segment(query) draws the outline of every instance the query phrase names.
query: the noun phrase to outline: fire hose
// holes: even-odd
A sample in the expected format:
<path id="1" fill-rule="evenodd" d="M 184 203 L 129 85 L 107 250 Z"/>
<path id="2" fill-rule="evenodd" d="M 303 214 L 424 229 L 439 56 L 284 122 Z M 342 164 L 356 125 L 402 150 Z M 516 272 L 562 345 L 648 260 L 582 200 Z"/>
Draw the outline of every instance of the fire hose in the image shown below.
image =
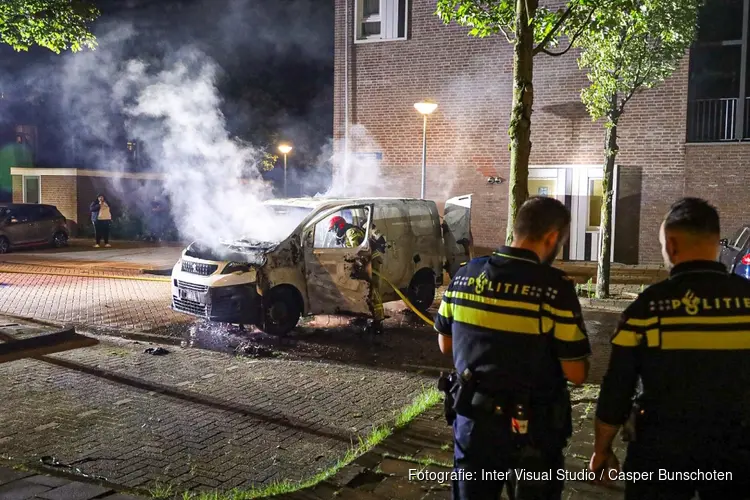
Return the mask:
<path id="1" fill-rule="evenodd" d="M 426 323 L 434 328 L 434 322 L 430 319 L 417 308 L 411 302 L 401 291 L 386 278 L 382 274 L 377 271 L 373 270 L 372 272 L 392 288 L 409 309 L 410 309 Z"/>

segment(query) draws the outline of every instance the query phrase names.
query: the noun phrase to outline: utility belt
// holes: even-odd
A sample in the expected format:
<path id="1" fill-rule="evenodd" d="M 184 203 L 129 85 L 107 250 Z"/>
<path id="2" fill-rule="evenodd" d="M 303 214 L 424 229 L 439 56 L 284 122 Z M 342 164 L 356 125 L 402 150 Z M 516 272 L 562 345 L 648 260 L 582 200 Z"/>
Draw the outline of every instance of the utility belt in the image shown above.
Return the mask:
<path id="1" fill-rule="evenodd" d="M 728 416 L 712 415 L 704 415 L 701 420 L 693 420 L 687 421 L 678 415 L 664 416 L 657 417 L 658 411 L 649 410 L 640 402 L 634 401 L 627 419 L 623 425 L 621 431 L 623 441 L 632 443 L 637 441 L 637 437 L 640 432 L 645 432 L 651 435 L 655 433 L 662 434 L 664 429 L 670 429 L 673 433 L 677 428 L 694 429 L 688 439 L 694 437 L 696 433 L 702 435 L 716 435 L 737 433 L 738 438 L 748 436 L 750 431 L 750 416 L 746 416 L 743 412 L 732 413 L 727 411 Z"/>
<path id="2" fill-rule="evenodd" d="M 530 421 L 532 428 L 545 429 L 562 433 L 567 439 L 572 433 L 571 411 L 569 393 L 563 386 L 558 393 L 543 400 L 534 400 L 528 391 L 500 391 L 486 392 L 482 390 L 482 385 L 477 376 L 467 368 L 460 376 L 456 373 L 442 374 L 438 382 L 438 388 L 445 393 L 444 410 L 446 420 L 450 426 L 458 415 L 473 419 L 497 418 L 500 425 L 510 423 L 510 431 L 516 436 L 523 437 L 528 435 Z"/>

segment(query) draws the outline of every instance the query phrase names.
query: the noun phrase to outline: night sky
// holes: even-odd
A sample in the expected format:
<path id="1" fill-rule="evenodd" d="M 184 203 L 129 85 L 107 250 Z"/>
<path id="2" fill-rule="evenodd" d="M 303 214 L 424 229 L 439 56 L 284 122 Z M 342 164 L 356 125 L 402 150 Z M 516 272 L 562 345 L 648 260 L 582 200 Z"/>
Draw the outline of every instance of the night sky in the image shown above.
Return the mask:
<path id="1" fill-rule="evenodd" d="M 102 0 L 95 2 L 103 13 L 92 27 L 99 40 L 101 52 L 108 50 L 108 34 L 122 25 L 131 25 L 137 34 L 121 50 L 123 57 L 140 59 L 157 66 L 170 59 L 177 50 L 187 45 L 198 48 L 219 66 L 217 85 L 223 101 L 222 110 L 226 118 L 229 132 L 253 144 L 275 143 L 281 140 L 293 141 L 298 160 L 313 164 L 332 134 L 333 94 L 333 1 L 327 0 Z M 38 124 L 40 137 L 39 161 L 46 164 L 60 163 L 55 146 L 60 140 L 51 124 L 65 119 L 52 113 L 58 91 L 47 86 L 45 73 L 59 72 L 61 62 L 78 54 L 56 55 L 44 49 L 33 49 L 27 53 L 17 53 L 6 46 L 0 46 L 0 89 L 10 97 L 11 106 L 6 109 L 0 122 L 19 121 Z"/>

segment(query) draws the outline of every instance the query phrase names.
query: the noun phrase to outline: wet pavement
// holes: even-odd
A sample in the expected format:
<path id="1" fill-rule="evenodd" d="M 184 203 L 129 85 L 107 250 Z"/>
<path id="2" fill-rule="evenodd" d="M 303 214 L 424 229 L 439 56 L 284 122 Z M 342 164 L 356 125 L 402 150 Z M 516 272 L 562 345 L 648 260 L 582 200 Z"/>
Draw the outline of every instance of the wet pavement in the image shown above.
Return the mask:
<path id="1" fill-rule="evenodd" d="M 94 241 L 79 239 L 71 239 L 68 247 L 57 249 L 44 248 L 13 252 L 0 255 L 0 263 L 8 263 L 22 265 L 41 265 L 53 267 L 70 267 L 78 269 L 131 270 L 138 272 L 145 270 L 171 269 L 179 258 L 185 246 L 177 243 L 156 243 L 121 241 L 111 241 L 112 248 L 93 248 Z"/>
<path id="2" fill-rule="evenodd" d="M 238 347 L 260 356 L 268 349 L 301 359 L 327 360 L 342 363 L 415 372 L 431 373 L 450 367 L 450 361 L 438 352 L 434 331 L 398 302 L 386 305 L 389 316 L 384 335 L 376 337 L 364 334 L 361 328 L 342 318 L 320 317 L 303 320 L 298 328 L 286 338 L 271 337 L 252 330 L 240 331 L 237 327 L 207 323 L 170 310 L 170 283 L 163 281 L 148 281 L 125 279 L 114 279 L 98 276 L 103 271 L 87 270 L 83 276 L 34 274 L 51 268 L 28 266 L 10 266 L 6 264 L 0 267 L 0 313 L 79 326 L 85 330 L 92 330 L 110 334 L 146 334 L 175 343 L 185 342 L 189 345 L 224 352 L 234 352 Z M 597 382 L 601 379 L 609 354 L 609 342 L 619 314 L 606 311 L 585 310 L 584 315 L 593 348 L 591 382 Z"/>
<path id="3" fill-rule="evenodd" d="M 77 473 L 131 488 L 148 489 L 158 483 L 178 485 L 185 489 L 226 489 L 264 485 L 276 480 L 297 480 L 315 475 L 335 463 L 358 438 L 366 435 L 374 426 L 392 423 L 397 412 L 410 403 L 434 378 L 411 373 L 290 358 L 250 359 L 207 350 L 162 346 L 169 352 L 154 356 L 143 351 L 160 346 L 102 336 L 99 345 L 44 357 L 0 364 L 0 400 L 4 401 L 0 418 L 0 457 L 25 464 L 58 463 Z M 0 317 L 0 330 L 20 338 L 51 330 Z"/>
<path id="4" fill-rule="evenodd" d="M 242 330 L 234 326 L 198 322 L 183 330 L 182 345 L 226 352 L 237 352 L 260 357 L 284 355 L 304 359 L 314 359 L 434 375 L 451 368 L 452 360 L 439 352 L 435 332 L 409 311 L 390 308 L 391 316 L 383 335 L 375 336 L 364 334 L 361 328 L 349 320 L 337 318 L 313 318 L 284 338 L 270 336 L 249 328 Z M 607 311 L 585 310 L 584 316 L 592 348 L 590 383 L 600 383 L 606 369 L 610 351 L 609 341 L 619 318 L 619 314 Z"/>
<path id="5" fill-rule="evenodd" d="M 228 489 L 309 477 L 335 463 L 355 440 L 375 425 L 387 423 L 425 387 L 434 385 L 437 372 L 451 368 L 451 360 L 439 353 L 434 331 L 397 302 L 387 306 L 389 317 L 383 336 L 371 336 L 347 319 L 321 316 L 305 320 L 288 336 L 279 338 L 231 326 L 211 324 L 169 310 L 169 283 L 94 277 L 98 270 L 89 270 L 87 276 L 27 274 L 31 266 L 20 266 L 10 273 L 6 264 L 0 267 L 0 310 L 16 315 L 82 326 L 78 330 L 126 336 L 146 332 L 140 340 L 100 336 L 101 345 L 47 357 L 49 361 L 25 360 L 0 365 L 0 396 L 5 410 L 0 414 L 0 458 L 35 464 L 44 456 L 125 487 L 146 489 L 158 483 L 177 485 L 181 488 Z M 585 310 L 584 315 L 593 349 L 591 382 L 600 382 L 609 356 L 609 340 L 619 317 L 618 313 Z M 20 337 L 48 332 L 50 328 L 0 316 L 0 329 Z M 168 353 L 145 354 L 146 348 L 165 348 Z M 582 451 L 589 445 L 580 440 L 576 447 Z M 588 416 L 592 405 L 588 400 L 583 402 Z M 143 340 L 163 340 L 162 347 Z"/>

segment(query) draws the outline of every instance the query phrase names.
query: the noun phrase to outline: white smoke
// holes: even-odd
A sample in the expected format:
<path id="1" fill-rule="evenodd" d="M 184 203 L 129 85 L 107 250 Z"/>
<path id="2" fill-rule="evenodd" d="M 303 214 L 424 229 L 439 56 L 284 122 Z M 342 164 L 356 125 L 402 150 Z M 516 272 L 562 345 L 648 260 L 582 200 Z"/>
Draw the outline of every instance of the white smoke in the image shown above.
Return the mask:
<path id="1" fill-rule="evenodd" d="M 245 238 L 263 241 L 279 241 L 289 234 L 291 221 L 276 216 L 262 203 L 273 196 L 272 185 L 263 180 L 257 165 L 262 152 L 229 134 L 221 109 L 222 101 L 216 84 L 220 70 L 212 59 L 194 47 L 184 47 L 164 60 L 147 61 L 125 57 L 122 50 L 136 34 L 129 26 L 121 25 L 100 38 L 100 51 L 71 55 L 66 59 L 60 82 L 61 105 L 69 119 L 69 127 L 86 140 L 110 145 L 108 149 L 86 151 L 98 169 L 121 172 L 129 169 L 122 145 L 116 142 L 122 134 L 143 144 L 149 166 L 163 177 L 163 189 L 157 192 L 152 185 L 146 185 L 131 193 L 132 184 L 116 183 L 117 198 L 137 206 L 147 207 L 154 199 L 164 195 L 169 199 L 171 212 L 181 237 L 186 240 L 199 240 L 217 246 L 221 241 Z"/>
<path id="2" fill-rule="evenodd" d="M 165 188 L 170 198 L 172 212 L 182 235 L 211 242 L 244 237 L 271 241 L 280 239 L 275 222 L 264 212 L 262 202 L 272 196 L 271 186 L 262 180 L 257 169 L 253 168 L 259 153 L 251 146 L 229 137 L 220 108 L 221 101 L 216 86 L 216 66 L 196 49 L 184 49 L 172 67 L 152 73 L 142 61 L 129 61 L 118 85 L 131 90 L 136 102 L 125 107 L 131 136 L 150 146 L 149 154 L 157 167 L 165 176 Z"/>

